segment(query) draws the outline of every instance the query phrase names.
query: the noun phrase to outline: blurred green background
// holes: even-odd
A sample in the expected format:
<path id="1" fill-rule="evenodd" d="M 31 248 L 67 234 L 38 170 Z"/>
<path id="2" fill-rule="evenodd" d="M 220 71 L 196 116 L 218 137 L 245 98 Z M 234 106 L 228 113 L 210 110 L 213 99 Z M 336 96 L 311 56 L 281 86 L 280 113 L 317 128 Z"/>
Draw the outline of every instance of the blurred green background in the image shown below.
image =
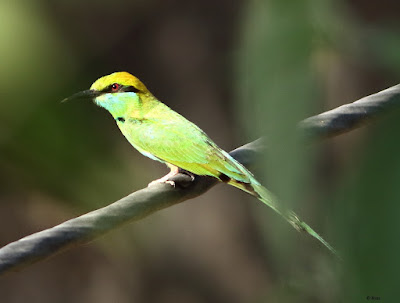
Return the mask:
<path id="1" fill-rule="evenodd" d="M 194 302 L 365 302 L 370 295 L 388 303 L 396 301 L 400 250 L 398 214 L 400 210 L 399 112 L 369 126 L 313 145 L 300 144 L 294 130 L 299 120 L 397 84 L 400 72 L 399 2 L 389 1 L 330 0 L 288 1 L 208 1 L 159 0 L 135 1 L 3 1 L 0 5 L 0 246 L 89 211 L 106 205 L 146 185 L 167 172 L 167 168 L 137 153 L 122 136 L 109 114 L 88 102 L 59 103 L 63 98 L 89 87 L 94 80 L 111 72 L 125 70 L 137 75 L 159 99 L 201 127 L 224 149 L 229 150 L 262 136 L 267 136 L 268 149 L 254 170 L 262 181 L 340 251 L 345 261 L 339 264 L 314 240 L 297 233 L 264 205 L 236 189 L 220 185 L 201 197 L 175 206 L 113 232 L 88 245 L 75 248 L 18 272 L 0 278 L 0 301 L 5 303 L 34 302 Z"/>

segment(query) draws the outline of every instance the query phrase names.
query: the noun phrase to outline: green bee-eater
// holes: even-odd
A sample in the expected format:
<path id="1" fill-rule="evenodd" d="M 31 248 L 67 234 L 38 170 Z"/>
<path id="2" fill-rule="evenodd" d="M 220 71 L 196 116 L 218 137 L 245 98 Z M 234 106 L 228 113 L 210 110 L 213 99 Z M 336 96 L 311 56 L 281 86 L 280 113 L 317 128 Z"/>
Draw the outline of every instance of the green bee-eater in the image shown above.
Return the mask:
<path id="1" fill-rule="evenodd" d="M 320 236 L 304 222 L 300 220 L 294 212 L 287 210 L 279 205 L 271 193 L 256 180 L 252 173 L 218 146 L 198 127 L 154 97 L 140 80 L 127 72 L 118 72 L 102 77 L 93 83 L 90 89 L 76 94 L 66 99 L 81 98 L 90 98 L 99 106 L 104 108 L 110 112 L 124 136 L 139 152 L 150 158 L 164 163 L 171 169 L 170 173 L 155 182 L 166 182 L 181 168 L 195 175 L 208 176 L 216 178 L 222 182 L 232 185 L 254 196 L 277 212 L 289 222 L 295 229 L 306 232 L 317 239 L 331 251 L 335 253 L 334 249 Z"/>

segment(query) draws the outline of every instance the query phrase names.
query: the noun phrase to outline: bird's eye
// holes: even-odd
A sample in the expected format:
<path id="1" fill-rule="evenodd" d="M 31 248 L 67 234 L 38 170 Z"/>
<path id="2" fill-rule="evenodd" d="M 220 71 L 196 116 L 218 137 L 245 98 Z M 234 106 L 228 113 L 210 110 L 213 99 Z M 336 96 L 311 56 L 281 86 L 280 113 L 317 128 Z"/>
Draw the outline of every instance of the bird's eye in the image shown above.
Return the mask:
<path id="1" fill-rule="evenodd" d="M 121 86 L 117 83 L 115 83 L 111 85 L 111 91 L 114 92 L 118 91 L 120 87 Z"/>

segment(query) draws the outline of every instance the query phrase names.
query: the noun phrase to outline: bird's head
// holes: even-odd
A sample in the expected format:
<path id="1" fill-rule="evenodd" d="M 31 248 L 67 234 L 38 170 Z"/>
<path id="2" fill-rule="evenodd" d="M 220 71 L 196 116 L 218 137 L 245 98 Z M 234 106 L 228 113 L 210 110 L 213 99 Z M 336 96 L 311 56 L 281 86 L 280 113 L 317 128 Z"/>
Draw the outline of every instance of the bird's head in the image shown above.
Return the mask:
<path id="1" fill-rule="evenodd" d="M 91 91 L 101 94 L 108 93 L 119 93 L 126 92 L 145 93 L 149 93 L 146 87 L 139 79 L 127 72 L 116 72 L 109 75 L 100 78 L 94 82 L 90 88 Z"/>
<path id="2" fill-rule="evenodd" d="M 151 94 L 143 83 L 137 78 L 127 72 L 116 72 L 109 75 L 104 76 L 95 81 L 91 86 L 89 90 L 79 92 L 63 100 L 63 102 L 74 99 L 91 99 L 98 105 L 110 111 L 114 116 L 114 112 L 119 112 L 132 104 L 137 102 L 144 96 L 151 96 Z"/>

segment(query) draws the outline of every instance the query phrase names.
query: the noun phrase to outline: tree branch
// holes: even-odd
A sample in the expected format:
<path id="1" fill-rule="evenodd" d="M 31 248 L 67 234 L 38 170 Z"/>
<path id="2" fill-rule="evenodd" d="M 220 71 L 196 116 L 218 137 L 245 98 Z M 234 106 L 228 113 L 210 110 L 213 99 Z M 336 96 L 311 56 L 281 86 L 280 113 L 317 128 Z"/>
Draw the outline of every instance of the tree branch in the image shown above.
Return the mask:
<path id="1" fill-rule="evenodd" d="M 12 271 L 19 269 L 54 255 L 71 247 L 86 243 L 124 224 L 141 219 L 159 210 L 198 196 L 204 193 L 216 184 L 217 180 L 210 177 L 197 176 L 193 182 L 190 176 L 182 172 L 172 179 L 177 186 L 173 187 L 168 184 L 160 184 L 137 191 L 105 207 L 70 220 L 56 226 L 23 238 L 7 245 L 0 249 L 0 275 Z M 400 84 L 388 89 L 366 97 L 354 102 L 306 119 L 299 123 L 299 128 L 307 134 L 313 137 L 327 137 L 337 135 L 351 130 L 364 124 L 373 118 L 400 105 Z M 259 139 L 230 152 L 232 156 L 246 166 L 254 162 L 256 157 L 264 148 L 263 140 Z"/>
<path id="2" fill-rule="evenodd" d="M 299 123 L 299 128 L 306 133 L 307 136 L 322 138 L 335 136 L 347 132 L 364 125 L 371 121 L 395 108 L 400 107 L 400 84 L 379 92 L 360 99 L 352 103 L 346 104 L 318 115 L 307 118 Z"/>

